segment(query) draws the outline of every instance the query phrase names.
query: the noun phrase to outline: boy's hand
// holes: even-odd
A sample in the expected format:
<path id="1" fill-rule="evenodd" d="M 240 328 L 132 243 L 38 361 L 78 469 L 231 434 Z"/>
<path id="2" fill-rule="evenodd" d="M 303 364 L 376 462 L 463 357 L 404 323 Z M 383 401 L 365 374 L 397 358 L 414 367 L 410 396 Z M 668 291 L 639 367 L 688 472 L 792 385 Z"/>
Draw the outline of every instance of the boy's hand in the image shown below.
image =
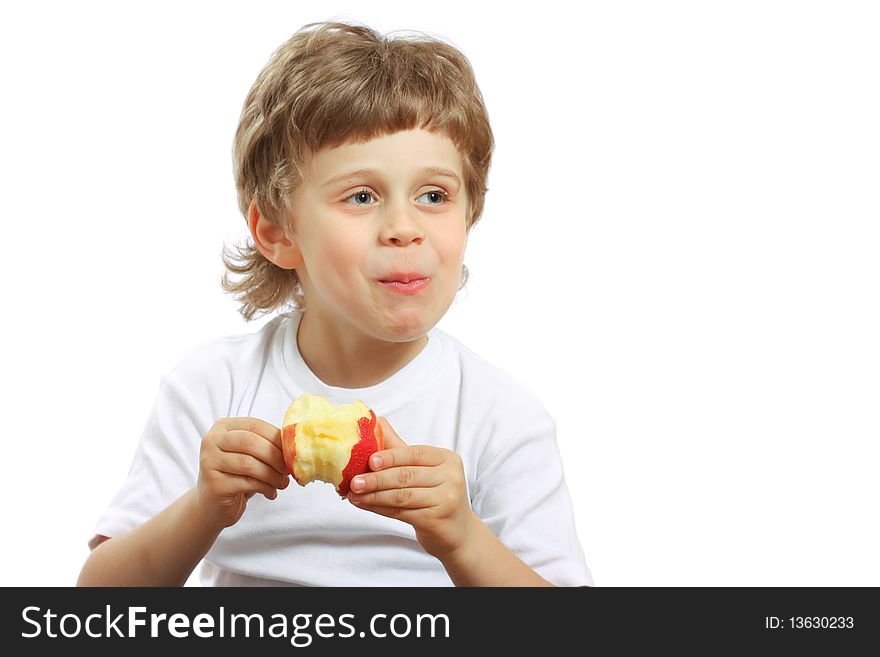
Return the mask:
<path id="1" fill-rule="evenodd" d="M 358 507 L 409 523 L 414 527 L 418 541 L 426 551 L 441 560 L 451 555 L 465 545 L 476 518 L 468 499 L 462 460 L 455 452 L 442 448 L 426 445 L 409 446 L 400 438 L 384 417 L 379 419 L 385 439 L 385 449 L 374 454 L 368 463 L 373 471 L 353 478 L 348 499 Z M 377 456 L 382 461 L 376 466 Z"/>
<path id="2" fill-rule="evenodd" d="M 235 524 L 245 511 L 247 501 L 254 493 L 260 493 L 272 501 L 277 497 L 277 490 L 286 488 L 289 483 L 289 473 L 282 456 L 280 429 L 260 419 L 249 417 L 219 419 L 201 441 L 198 482 L 196 488 L 196 499 L 203 518 L 220 529 Z"/>

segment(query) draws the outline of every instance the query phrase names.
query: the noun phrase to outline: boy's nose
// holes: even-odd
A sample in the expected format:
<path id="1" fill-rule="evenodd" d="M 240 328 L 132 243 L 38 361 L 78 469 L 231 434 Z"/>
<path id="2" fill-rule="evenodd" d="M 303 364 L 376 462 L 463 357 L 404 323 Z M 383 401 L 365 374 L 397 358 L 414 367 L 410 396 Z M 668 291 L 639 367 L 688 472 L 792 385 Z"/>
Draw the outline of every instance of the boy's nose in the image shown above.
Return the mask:
<path id="1" fill-rule="evenodd" d="M 388 205 L 387 210 L 387 216 L 382 228 L 381 238 L 384 243 L 400 246 L 406 246 L 414 242 L 421 243 L 424 238 L 424 233 L 420 226 L 418 219 L 412 216 L 413 210 L 400 204 L 395 206 Z"/>

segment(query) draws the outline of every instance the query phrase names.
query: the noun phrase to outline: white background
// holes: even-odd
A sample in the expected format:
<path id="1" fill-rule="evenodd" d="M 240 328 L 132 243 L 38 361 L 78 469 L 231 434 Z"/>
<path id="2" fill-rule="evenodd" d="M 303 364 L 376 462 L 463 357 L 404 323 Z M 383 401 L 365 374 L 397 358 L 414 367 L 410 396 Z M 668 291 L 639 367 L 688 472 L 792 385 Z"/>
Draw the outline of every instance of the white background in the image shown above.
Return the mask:
<path id="1" fill-rule="evenodd" d="M 236 202 L 231 163 L 232 140 L 245 94 L 274 49 L 307 22 L 339 18 L 363 22 L 381 31 L 420 30 L 452 42 L 472 61 L 497 140 L 484 215 L 472 235 L 466 260 L 472 280 L 440 324 L 479 354 L 532 386 L 558 421 L 558 437 L 585 555 L 598 586 L 880 585 L 877 466 L 880 461 L 880 288 L 880 17 L 874 2 L 665 2 L 541 3 L 279 2 L 21 3 L 0 13 L 3 248 L 4 285 L 2 359 L 4 513 L 0 581 L 4 585 L 69 585 L 75 583 L 95 521 L 125 476 L 161 376 L 197 343 L 218 336 L 258 330 L 267 318 L 247 325 L 220 286 L 222 245 L 247 236 Z"/>

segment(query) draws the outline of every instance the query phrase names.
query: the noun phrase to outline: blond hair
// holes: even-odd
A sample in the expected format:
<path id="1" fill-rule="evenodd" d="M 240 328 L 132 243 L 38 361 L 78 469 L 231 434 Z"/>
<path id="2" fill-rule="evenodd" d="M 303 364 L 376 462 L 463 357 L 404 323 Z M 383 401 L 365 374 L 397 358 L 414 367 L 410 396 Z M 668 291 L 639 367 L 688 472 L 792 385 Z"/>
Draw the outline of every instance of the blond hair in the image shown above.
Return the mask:
<path id="1" fill-rule="evenodd" d="M 478 220 L 482 212 L 494 142 L 486 109 L 469 61 L 457 48 L 424 34 L 405 38 L 390 38 L 362 25 L 339 22 L 308 23 L 277 49 L 258 76 L 245 101 L 233 144 L 234 173 L 240 209 L 246 220 L 251 201 L 270 223 L 288 228 L 293 195 L 303 177 L 303 169 L 309 154 L 351 142 L 361 142 L 403 130 L 423 128 L 448 136 L 461 152 L 466 195 L 468 231 Z M 248 321 L 284 306 L 304 307 L 302 287 L 295 271 L 283 269 L 266 259 L 249 238 L 244 246 L 236 246 L 237 255 L 224 247 L 223 260 L 227 270 L 220 285 L 240 302 L 239 313 Z M 231 281 L 229 273 L 241 275 L 241 280 Z M 468 276 L 464 267 L 461 286 Z"/>

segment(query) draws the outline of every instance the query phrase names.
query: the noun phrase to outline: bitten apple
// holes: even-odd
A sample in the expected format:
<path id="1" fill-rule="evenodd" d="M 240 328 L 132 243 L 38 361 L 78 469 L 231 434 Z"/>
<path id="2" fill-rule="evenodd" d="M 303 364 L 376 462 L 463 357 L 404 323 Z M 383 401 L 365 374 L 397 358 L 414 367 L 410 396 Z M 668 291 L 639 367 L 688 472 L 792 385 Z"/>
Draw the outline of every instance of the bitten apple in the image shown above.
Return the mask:
<path id="1" fill-rule="evenodd" d="M 285 462 L 296 482 L 303 486 L 313 481 L 321 481 L 333 484 L 341 497 L 346 497 L 350 488 L 350 481 L 354 476 L 369 471 L 368 461 L 372 454 L 384 448 L 384 438 L 375 414 L 367 405 L 360 401 L 335 407 L 324 397 L 307 392 L 296 398 L 287 409 L 282 424 L 282 451 Z"/>

